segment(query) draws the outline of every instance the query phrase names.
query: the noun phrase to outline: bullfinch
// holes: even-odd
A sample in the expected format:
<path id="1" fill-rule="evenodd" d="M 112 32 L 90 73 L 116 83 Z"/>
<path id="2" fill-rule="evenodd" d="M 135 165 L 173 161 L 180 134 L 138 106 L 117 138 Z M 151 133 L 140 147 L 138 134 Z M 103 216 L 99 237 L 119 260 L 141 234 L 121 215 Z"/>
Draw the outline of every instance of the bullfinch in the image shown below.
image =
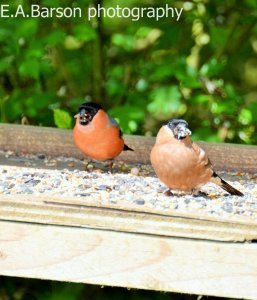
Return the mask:
<path id="1" fill-rule="evenodd" d="M 200 188 L 209 181 L 219 186 L 232 195 L 243 196 L 243 193 L 242 193 L 230 185 L 217 175 L 213 169 L 212 165 L 204 150 L 199 147 L 196 143 L 192 142 L 190 138 L 191 132 L 188 127 L 188 123 L 182 119 L 172 119 L 162 126 L 157 135 L 155 144 L 151 152 L 151 162 L 156 173 L 159 178 L 169 189 L 168 194 L 172 195 L 171 189 L 180 191 L 191 192 L 196 195 L 200 192 Z"/>
<path id="2" fill-rule="evenodd" d="M 133 150 L 125 144 L 122 136 L 122 132 L 117 122 L 106 113 L 102 107 L 98 104 L 92 102 L 90 103 L 85 103 L 80 106 L 78 113 L 74 117 L 76 118 L 76 122 L 73 131 L 73 139 L 75 144 L 85 155 L 94 160 L 101 161 L 109 161 L 110 172 L 112 171 L 113 159 L 117 156 L 124 150 Z"/>

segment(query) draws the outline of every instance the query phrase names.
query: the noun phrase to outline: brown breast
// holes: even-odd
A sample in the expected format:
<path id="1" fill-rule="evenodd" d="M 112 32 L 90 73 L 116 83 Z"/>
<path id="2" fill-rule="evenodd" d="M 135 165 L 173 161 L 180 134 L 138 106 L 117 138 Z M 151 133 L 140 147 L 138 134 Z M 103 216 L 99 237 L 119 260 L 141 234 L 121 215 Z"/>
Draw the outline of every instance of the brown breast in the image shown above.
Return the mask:
<path id="1" fill-rule="evenodd" d="M 213 172 L 208 164 L 208 158 L 203 150 L 197 145 L 191 142 L 189 136 L 182 140 L 175 139 L 168 129 L 164 125 L 160 130 L 157 136 L 156 143 L 151 152 L 151 161 L 156 173 L 160 180 L 170 188 L 186 191 L 190 191 L 194 188 L 198 187 L 208 182 Z"/>

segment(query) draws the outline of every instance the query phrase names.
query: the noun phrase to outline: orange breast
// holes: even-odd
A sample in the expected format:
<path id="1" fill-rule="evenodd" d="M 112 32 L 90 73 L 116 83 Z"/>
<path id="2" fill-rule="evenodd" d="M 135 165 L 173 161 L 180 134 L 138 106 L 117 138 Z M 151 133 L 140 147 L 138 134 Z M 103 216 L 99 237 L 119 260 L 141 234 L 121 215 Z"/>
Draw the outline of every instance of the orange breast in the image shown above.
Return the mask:
<path id="1" fill-rule="evenodd" d="M 106 160 L 114 158 L 120 154 L 124 147 L 124 140 L 120 137 L 119 128 L 109 123 L 108 116 L 103 110 L 99 110 L 95 116 L 90 124 L 83 126 L 79 123 L 79 119 L 77 118 L 75 126 L 73 130 L 73 137 L 75 145 L 87 156 L 93 159 L 98 160 Z"/>

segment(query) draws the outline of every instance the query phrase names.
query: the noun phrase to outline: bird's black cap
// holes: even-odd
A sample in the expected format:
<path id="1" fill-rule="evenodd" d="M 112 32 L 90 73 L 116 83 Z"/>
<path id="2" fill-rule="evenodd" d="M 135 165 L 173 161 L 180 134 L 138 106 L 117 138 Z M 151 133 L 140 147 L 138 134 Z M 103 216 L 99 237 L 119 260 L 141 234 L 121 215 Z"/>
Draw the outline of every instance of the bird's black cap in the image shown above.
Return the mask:
<path id="1" fill-rule="evenodd" d="M 179 124 L 183 124 L 187 127 L 188 127 L 188 123 L 183 119 L 171 119 L 164 124 L 165 125 L 166 125 L 171 129 L 175 127 Z"/>
<path id="2" fill-rule="evenodd" d="M 191 135 L 191 132 L 188 127 L 188 123 L 185 120 L 181 119 L 171 119 L 165 124 L 172 132 L 175 138 L 179 140 L 184 139 L 186 136 Z"/>
<path id="3" fill-rule="evenodd" d="M 99 105 L 99 104 L 91 102 L 87 103 L 83 103 L 82 105 L 80 105 L 78 114 L 74 116 L 80 118 L 80 124 L 83 125 L 88 125 L 92 120 L 99 110 L 103 108 Z"/>
<path id="4" fill-rule="evenodd" d="M 82 109 L 89 110 L 93 110 L 97 111 L 101 109 L 103 109 L 99 104 L 92 102 L 88 102 L 90 103 L 84 103 L 80 105 L 79 110 L 80 112 Z"/>

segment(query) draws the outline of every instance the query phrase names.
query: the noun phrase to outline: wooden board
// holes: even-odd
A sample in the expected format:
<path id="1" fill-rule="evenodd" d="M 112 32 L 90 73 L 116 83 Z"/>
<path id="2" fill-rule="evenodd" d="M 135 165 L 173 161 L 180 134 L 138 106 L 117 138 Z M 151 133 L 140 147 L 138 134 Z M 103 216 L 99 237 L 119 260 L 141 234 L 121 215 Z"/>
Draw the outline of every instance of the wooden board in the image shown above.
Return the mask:
<path id="1" fill-rule="evenodd" d="M 84 158 L 83 154 L 77 150 L 73 143 L 71 130 L 20 125 L 0 124 L 0 150 L 9 150 L 18 153 L 33 153 L 35 154 L 42 153 L 53 156 L 64 156 L 80 158 Z M 253 173 L 257 172 L 257 146 L 248 146 L 244 145 L 209 143 L 199 142 L 200 146 L 204 148 L 208 154 L 216 170 L 248 172 Z M 117 159 L 120 159 L 129 162 L 149 163 L 149 158 L 150 152 L 156 138 L 133 136 L 125 136 L 126 143 L 136 151 L 132 152 L 128 151 L 122 153 Z"/>
<path id="2" fill-rule="evenodd" d="M 180 213 L 169 211 L 165 212 L 146 208 L 143 211 L 135 206 L 127 206 L 117 207 L 117 205 L 92 203 L 87 203 L 84 198 L 61 198 L 45 196 L 19 195 L 0 195 L 0 220 L 18 221 L 34 223 L 82 227 L 132 233 L 148 234 L 162 236 L 191 238 L 192 239 L 202 239 L 215 241 L 235 241 L 239 242 L 257 240 L 257 222 L 246 218 L 236 219 L 224 219 L 216 217 L 186 213 Z"/>
<path id="3" fill-rule="evenodd" d="M 257 299 L 257 222 L 246 218 L 236 219 L 232 217 L 228 219 L 187 213 L 163 212 L 153 209 L 143 209 L 132 205 L 120 207 L 116 205 L 91 203 L 82 198 L 73 198 L 25 195 L 2 195 L 0 197 L 0 275 L 26 277 L 86 283 L 187 293 L 193 294 L 252 299 Z M 71 130 L 4 124 L 0 124 L 0 150 L 29 154 L 44 154 L 54 157 L 63 156 L 81 158 L 85 157 L 73 145 Z M 207 152 L 217 170 L 224 170 L 256 173 L 257 146 L 199 143 Z M 124 152 L 118 159 L 133 163 L 149 163 L 149 154 L 155 138 L 125 136 L 126 143 L 133 148 L 135 152 Z"/>
<path id="4" fill-rule="evenodd" d="M 257 299 L 257 244 L 241 244 L 206 242 L 198 240 L 191 240 L 134 234 L 71 227 L 55 226 L 48 226 L 6 222 L 0 221 L 0 271 L 2 275 L 28 277 L 95 284 L 167 291 L 250 299 Z"/>

